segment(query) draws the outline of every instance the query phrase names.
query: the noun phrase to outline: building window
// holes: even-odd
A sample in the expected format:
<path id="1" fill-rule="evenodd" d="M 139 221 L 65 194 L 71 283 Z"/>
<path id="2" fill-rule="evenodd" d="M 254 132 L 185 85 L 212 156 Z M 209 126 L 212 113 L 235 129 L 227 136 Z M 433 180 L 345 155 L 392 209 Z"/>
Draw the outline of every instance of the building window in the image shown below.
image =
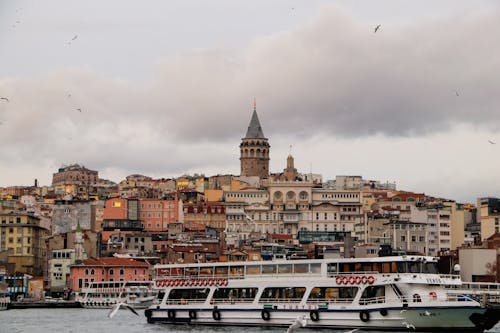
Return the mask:
<path id="1" fill-rule="evenodd" d="M 114 270 L 113 269 L 109 269 L 109 275 L 114 275 Z"/>

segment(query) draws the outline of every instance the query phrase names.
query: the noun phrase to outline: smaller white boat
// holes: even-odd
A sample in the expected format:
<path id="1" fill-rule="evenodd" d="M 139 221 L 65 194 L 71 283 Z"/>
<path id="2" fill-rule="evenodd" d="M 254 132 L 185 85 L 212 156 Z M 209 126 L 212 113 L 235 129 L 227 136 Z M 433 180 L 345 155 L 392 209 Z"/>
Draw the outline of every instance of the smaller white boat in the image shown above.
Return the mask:
<path id="1" fill-rule="evenodd" d="M 136 309 L 141 309 L 146 308 L 154 304 L 157 299 L 158 290 L 153 288 L 153 283 L 150 281 L 102 281 L 98 282 L 93 282 L 87 287 L 82 288 L 81 292 L 76 297 L 76 301 L 80 303 L 82 307 L 87 308 L 109 309 L 118 303 L 124 303 Z"/>

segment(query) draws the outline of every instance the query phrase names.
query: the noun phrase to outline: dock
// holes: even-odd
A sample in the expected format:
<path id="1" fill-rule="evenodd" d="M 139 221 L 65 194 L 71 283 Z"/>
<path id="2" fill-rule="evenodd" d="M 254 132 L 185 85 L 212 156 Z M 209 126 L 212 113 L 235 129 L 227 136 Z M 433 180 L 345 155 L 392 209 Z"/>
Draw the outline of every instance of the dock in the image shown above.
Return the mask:
<path id="1" fill-rule="evenodd" d="M 74 301 L 52 301 L 46 302 L 48 301 L 14 301 L 9 304 L 8 309 L 19 309 L 42 308 L 81 308 L 81 303 Z"/>

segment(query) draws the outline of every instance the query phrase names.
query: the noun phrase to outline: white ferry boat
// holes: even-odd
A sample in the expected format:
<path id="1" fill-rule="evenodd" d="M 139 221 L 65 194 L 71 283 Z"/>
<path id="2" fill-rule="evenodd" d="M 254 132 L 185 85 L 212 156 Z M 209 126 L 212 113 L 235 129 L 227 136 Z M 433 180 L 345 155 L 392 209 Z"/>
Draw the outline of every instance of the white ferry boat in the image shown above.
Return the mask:
<path id="1" fill-rule="evenodd" d="M 147 308 L 153 304 L 157 299 L 158 290 L 153 287 L 153 283 L 150 281 L 103 281 L 99 282 L 91 282 L 89 286 L 82 288 L 82 291 L 77 295 L 76 300 L 85 308 L 111 308 L 114 304 L 122 302 L 128 304 L 137 309 Z"/>
<path id="2" fill-rule="evenodd" d="M 153 323 L 252 326 L 271 326 L 286 327 L 301 315 L 307 317 L 307 327 L 316 328 L 382 330 L 396 330 L 441 331 L 449 329 L 455 332 L 481 332 L 494 326 L 500 319 L 500 311 L 482 305 L 474 299 L 460 294 L 449 292 L 449 287 L 462 285 L 459 275 L 438 275 L 436 258 L 423 256 L 398 256 L 392 257 L 368 258 L 246 262 L 159 265 L 155 266 L 155 287 L 162 289 L 159 295 L 161 302 L 148 308 L 145 312 L 148 322 Z"/>

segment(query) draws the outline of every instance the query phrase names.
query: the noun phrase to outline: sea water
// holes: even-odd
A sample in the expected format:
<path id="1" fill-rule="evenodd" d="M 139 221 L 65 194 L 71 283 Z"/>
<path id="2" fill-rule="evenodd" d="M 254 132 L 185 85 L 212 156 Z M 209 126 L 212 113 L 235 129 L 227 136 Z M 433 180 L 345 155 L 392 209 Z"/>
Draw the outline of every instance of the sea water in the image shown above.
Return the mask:
<path id="1" fill-rule="evenodd" d="M 46 333 L 64 333 L 68 332 L 81 333 L 87 332 L 96 333 L 104 332 L 109 333 L 147 333 L 151 332 L 180 333 L 264 333 L 286 333 L 286 328 L 240 327 L 232 327 L 228 326 L 214 327 L 210 326 L 182 325 L 148 324 L 143 310 L 139 311 L 140 317 L 125 309 L 120 311 L 112 318 L 108 318 L 109 310 L 95 309 L 77 309 L 12 309 L 5 311 L 0 311 L 0 333 L 18 333 L 23 332 Z M 295 331 L 295 333 L 340 333 L 347 332 L 347 330 L 315 330 L 302 328 Z M 500 333 L 500 325 L 491 330 L 496 333 Z M 453 333 L 447 329 L 446 333 Z"/>

